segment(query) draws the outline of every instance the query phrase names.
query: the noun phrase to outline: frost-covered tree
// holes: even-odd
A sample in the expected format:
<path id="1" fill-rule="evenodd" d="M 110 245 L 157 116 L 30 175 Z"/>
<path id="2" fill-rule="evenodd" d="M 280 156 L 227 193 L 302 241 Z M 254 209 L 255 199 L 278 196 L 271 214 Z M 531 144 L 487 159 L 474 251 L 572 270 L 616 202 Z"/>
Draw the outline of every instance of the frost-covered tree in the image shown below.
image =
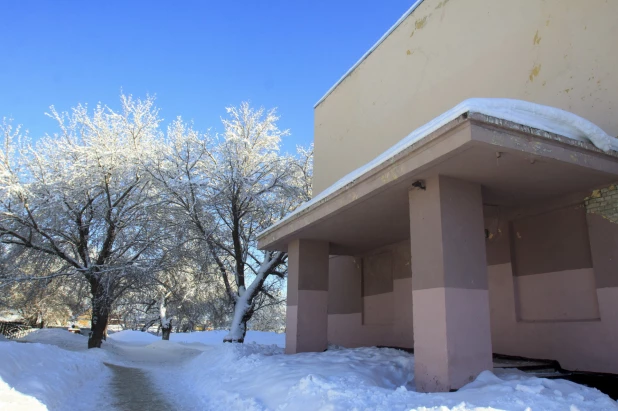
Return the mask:
<path id="1" fill-rule="evenodd" d="M 82 276 L 64 275 L 69 273 L 63 270 L 64 265 L 56 260 L 23 247 L 14 247 L 0 242 L 0 311 L 4 310 L 19 314 L 21 320 L 34 327 L 57 326 L 65 326 L 72 318 L 85 312 L 89 308 L 87 283 Z M 27 278 L 32 281 L 20 281 Z"/>
<path id="2" fill-rule="evenodd" d="M 167 269 L 156 276 L 153 289 L 154 297 L 152 301 L 157 310 L 158 320 L 162 333 L 162 340 L 169 340 L 174 324 L 179 325 L 182 321 L 183 305 L 189 304 L 196 301 L 199 296 L 198 292 L 202 278 L 199 272 L 195 272 L 192 266 L 188 265 L 178 265 Z"/>
<path id="3" fill-rule="evenodd" d="M 211 212 L 216 224 L 208 240 L 209 248 L 223 278 L 232 280 L 225 281 L 226 289 L 234 306 L 234 313 L 228 335 L 223 339 L 227 342 L 243 342 L 247 329 L 247 324 L 265 296 L 272 300 L 278 299 L 268 292 L 270 281 L 285 278 L 287 254 L 280 252 L 261 252 L 256 249 L 257 234 L 291 211 L 308 198 L 310 186 L 307 180 L 311 178 L 311 151 L 299 150 L 299 156 L 283 155 L 280 150 L 281 139 L 289 134 L 287 130 L 280 130 L 277 125 L 278 118 L 274 110 L 252 109 L 247 102 L 227 109 L 229 117 L 223 120 L 225 132 L 213 151 L 214 161 L 210 191 L 212 197 Z"/>
<path id="4" fill-rule="evenodd" d="M 285 328 L 286 314 L 286 301 L 282 286 L 278 285 L 276 289 L 267 292 L 271 296 L 267 298 L 264 292 L 261 297 L 263 301 L 257 303 L 260 308 L 256 310 L 251 319 L 248 323 L 248 327 L 253 330 L 271 332 L 284 332 Z"/>
<path id="5" fill-rule="evenodd" d="M 19 315 L 22 321 L 33 327 L 60 326 L 66 326 L 72 317 L 82 313 L 88 308 L 87 299 L 88 293 L 85 282 L 82 278 L 75 276 L 46 276 L 45 273 L 53 273 L 55 268 L 47 265 L 53 261 L 39 261 L 26 252 L 18 256 L 12 255 L 8 258 L 0 257 L 0 276 L 13 275 L 5 269 L 5 265 L 11 265 L 11 271 L 19 270 L 21 276 L 37 277 L 31 274 L 36 272 L 41 274 L 42 279 L 25 282 L 12 282 L 0 290 L 0 311 L 8 311 Z"/>
<path id="6" fill-rule="evenodd" d="M 121 111 L 116 111 L 98 104 L 91 113 L 81 104 L 68 113 L 59 113 L 52 106 L 49 116 L 57 120 L 60 132 L 41 138 L 35 146 L 27 143 L 18 130 L 5 121 L 0 130 L 4 138 L 0 159 L 0 242 L 13 249 L 27 249 L 34 257 L 52 259 L 56 268 L 54 273 L 31 273 L 32 277 L 79 275 L 88 283 L 91 295 L 92 329 L 88 342 L 88 348 L 101 347 L 113 302 L 135 284 L 137 278 L 155 269 L 160 257 L 157 244 L 167 233 L 160 225 L 165 212 L 148 173 L 144 172 L 144 160 L 156 145 L 160 120 L 152 98 L 134 99 L 129 96 L 121 96 Z M 12 278 L 17 281 L 29 278 Z"/>
<path id="7" fill-rule="evenodd" d="M 261 328 L 276 328 L 283 300 L 281 291 L 286 272 L 286 254 L 277 252 L 260 252 L 256 247 L 256 234 L 310 198 L 312 149 L 299 148 L 295 156 L 281 153 L 279 143 L 289 133 L 276 127 L 278 118 L 274 110 L 253 109 L 246 103 L 228 109 L 228 118 L 223 120 L 224 132 L 220 137 L 199 133 L 178 118 L 170 123 L 165 134 L 160 129 L 160 119 L 152 97 L 140 100 L 121 95 L 122 108 L 118 112 L 100 104 L 90 113 L 85 106 L 78 106 L 69 113 L 59 113 L 52 107 L 50 115 L 59 125 L 59 133 L 46 136 L 33 145 L 6 121 L 0 127 L 3 139 L 0 155 L 0 285 L 4 290 L 30 280 L 34 290 L 46 290 L 62 278 L 77 278 L 88 286 L 91 296 L 92 327 L 88 347 L 100 347 L 112 309 L 131 322 L 148 324 L 158 322 L 168 337 L 173 327 L 189 328 L 201 321 L 215 327 L 228 322 L 231 330 L 225 341 L 243 342 L 248 322 L 256 311 L 266 310 L 255 322 Z M 43 293 L 28 293 L 32 301 Z"/>
<path id="8" fill-rule="evenodd" d="M 164 198 L 173 206 L 171 212 L 177 222 L 183 221 L 187 231 L 210 254 L 224 287 L 232 311 L 230 333 L 225 337 L 226 341 L 243 342 L 246 331 L 247 322 L 260 307 L 281 302 L 281 298 L 271 289 L 280 289 L 280 280 L 286 276 L 286 254 L 278 252 L 260 252 L 256 247 L 257 234 L 310 197 L 312 167 L 312 148 L 306 149 L 299 148 L 297 155 L 285 155 L 280 150 L 281 139 L 288 135 L 288 131 L 279 129 L 277 125 L 278 118 L 274 110 L 254 109 L 247 103 L 227 109 L 228 118 L 223 119 L 224 133 L 217 137 L 199 133 L 178 119 L 168 127 L 167 144 L 161 146 L 156 166 L 151 169 L 152 174 L 166 193 Z"/>

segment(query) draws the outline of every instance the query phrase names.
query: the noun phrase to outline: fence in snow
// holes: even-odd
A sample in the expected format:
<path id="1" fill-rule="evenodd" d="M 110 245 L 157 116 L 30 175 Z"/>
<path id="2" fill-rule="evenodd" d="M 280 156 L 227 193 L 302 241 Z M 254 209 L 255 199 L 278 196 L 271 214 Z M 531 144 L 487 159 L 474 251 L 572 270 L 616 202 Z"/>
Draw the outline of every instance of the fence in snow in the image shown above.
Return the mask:
<path id="1" fill-rule="evenodd" d="M 18 322 L 0 322 L 0 335 L 2 335 L 8 339 L 17 339 L 21 338 L 38 329 Z"/>

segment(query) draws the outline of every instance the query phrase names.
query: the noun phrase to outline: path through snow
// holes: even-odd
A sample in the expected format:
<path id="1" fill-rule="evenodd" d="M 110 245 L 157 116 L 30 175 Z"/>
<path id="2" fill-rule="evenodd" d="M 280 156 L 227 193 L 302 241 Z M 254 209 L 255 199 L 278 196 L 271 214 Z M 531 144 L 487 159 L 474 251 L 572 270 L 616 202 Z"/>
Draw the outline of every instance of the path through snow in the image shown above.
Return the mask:
<path id="1" fill-rule="evenodd" d="M 156 391 L 146 374 L 141 370 L 137 368 L 132 368 L 106 363 L 104 364 L 112 370 L 113 375 L 110 383 L 113 393 L 113 400 L 112 405 L 119 411 L 141 411 L 145 410 L 154 411 L 162 411 L 174 409 L 159 392 Z"/>

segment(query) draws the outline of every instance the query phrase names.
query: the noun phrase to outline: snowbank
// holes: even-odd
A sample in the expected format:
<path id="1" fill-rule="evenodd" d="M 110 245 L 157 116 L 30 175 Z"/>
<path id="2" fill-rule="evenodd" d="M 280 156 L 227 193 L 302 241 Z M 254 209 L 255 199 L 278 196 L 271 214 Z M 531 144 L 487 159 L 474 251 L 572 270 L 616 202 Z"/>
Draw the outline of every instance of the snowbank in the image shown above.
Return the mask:
<path id="1" fill-rule="evenodd" d="M 58 347 L 73 351 L 83 351 L 87 350 L 87 343 L 88 339 L 85 335 L 71 333 L 66 329 L 57 329 L 41 329 L 34 331 L 20 339 L 21 342 L 38 343 L 54 345 Z"/>
<path id="2" fill-rule="evenodd" d="M 566 381 L 534 378 L 517 371 L 503 374 L 499 377 L 489 372 L 482 373 L 478 379 L 457 392 L 451 393 L 422 394 L 414 391 L 413 375 L 414 363 L 413 356 L 401 351 L 390 349 L 367 348 L 332 350 L 322 353 L 308 353 L 286 356 L 280 347 L 251 344 L 222 344 L 211 348 L 184 366 L 173 379 L 186 390 L 191 387 L 205 409 L 256 410 L 400 410 L 437 411 L 540 410 L 551 411 L 618 410 L 618 404 L 598 391 Z"/>
<path id="3" fill-rule="evenodd" d="M 186 333 L 172 333 L 170 336 L 170 341 L 178 343 L 189 344 L 193 344 L 198 343 L 208 345 L 215 345 L 222 344 L 224 336 L 229 332 L 221 329 L 216 331 L 205 331 Z M 149 344 L 157 341 L 162 340 L 161 336 L 156 336 L 152 334 L 145 332 L 130 330 L 125 330 L 108 335 L 110 341 L 134 344 Z M 281 347 L 285 347 L 285 334 L 270 332 L 248 331 L 245 338 L 246 343 L 253 343 L 269 345 L 273 344 Z"/>
<path id="4" fill-rule="evenodd" d="M 210 331 L 186 333 L 173 333 L 170 338 L 173 341 L 183 343 L 200 343 L 210 345 L 217 345 L 222 343 L 224 336 L 228 334 L 228 331 L 221 330 L 217 331 Z M 272 332 L 248 331 L 245 337 L 245 343 L 250 344 L 254 343 L 268 345 L 276 345 L 280 347 L 285 347 L 285 334 Z"/>
<path id="5" fill-rule="evenodd" d="M 31 396 L 22 393 L 10 387 L 10 386 L 0 379 L 0 409 L 4 410 L 21 411 L 40 411 L 47 410 L 46 406 L 35 398 Z"/>
<path id="6" fill-rule="evenodd" d="M 590 142 L 603 151 L 618 150 L 618 139 L 611 136 L 595 124 L 575 114 L 556 108 L 514 99 L 494 98 L 471 98 L 464 101 L 425 124 L 421 126 L 387 150 L 363 166 L 349 173 L 314 197 L 309 201 L 304 203 L 271 226 L 258 233 L 257 237 L 262 237 L 283 223 L 351 183 L 366 173 L 386 162 L 418 141 L 467 112 L 483 114 L 553 133 L 576 140 Z"/>
<path id="7" fill-rule="evenodd" d="M 79 398 L 80 406 L 87 410 L 87 401 L 96 401 L 97 392 L 103 385 L 103 381 L 109 376 L 109 372 L 104 365 L 100 354 L 94 353 L 80 353 L 68 351 L 49 344 L 9 342 L 1 342 L 0 347 L 0 409 L 21 410 L 70 409 L 72 400 Z M 45 334 L 55 334 L 42 332 L 39 337 Z M 93 409 L 97 408 L 92 402 Z M 82 391 L 87 389 L 87 394 Z"/>
<path id="8" fill-rule="evenodd" d="M 108 408 L 117 393 L 110 391 L 111 371 L 104 365 L 104 361 L 142 370 L 169 402 L 179 409 L 236 410 L 360 410 L 473 411 L 508 410 L 513 411 L 593 411 L 618 410 L 618 403 L 598 391 L 566 381 L 535 378 L 518 371 L 484 372 L 473 382 L 454 393 L 421 394 L 414 391 L 414 356 L 399 350 L 371 348 L 341 349 L 334 347 L 326 352 L 285 355 L 281 346 L 250 343 L 240 344 L 222 344 L 223 332 L 199 332 L 187 334 L 172 334 L 172 341 L 164 341 L 153 335 L 136 331 L 125 331 L 110 335 L 102 350 L 86 350 L 86 337 L 72 334 L 64 330 L 40 330 L 29 335 L 25 339 L 47 343 L 0 342 L 0 409 L 21 410 L 63 410 Z M 285 335 L 253 332 L 247 336 L 255 341 L 283 342 Z"/>
<path id="9" fill-rule="evenodd" d="M 129 343 L 151 343 L 156 341 L 161 340 L 161 338 L 147 332 L 138 331 L 132 330 L 125 330 L 113 333 L 108 335 L 108 339 L 112 341 L 118 342 Z"/>

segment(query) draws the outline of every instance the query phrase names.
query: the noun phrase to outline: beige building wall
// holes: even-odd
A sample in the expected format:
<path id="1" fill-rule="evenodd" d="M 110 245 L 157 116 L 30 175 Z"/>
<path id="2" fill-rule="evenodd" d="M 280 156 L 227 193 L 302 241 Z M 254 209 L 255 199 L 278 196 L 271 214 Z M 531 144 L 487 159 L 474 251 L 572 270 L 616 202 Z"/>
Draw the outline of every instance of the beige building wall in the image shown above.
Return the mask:
<path id="1" fill-rule="evenodd" d="M 618 136 L 618 55 L 616 51 L 618 35 L 618 0 L 527 0 L 507 1 L 485 0 L 425 0 L 380 45 L 315 108 L 315 159 L 314 194 L 317 194 L 346 174 L 366 163 L 423 124 L 467 98 L 474 97 L 503 97 L 520 99 L 557 107 L 574 112 L 594 122 L 611 135 Z"/>
<path id="2" fill-rule="evenodd" d="M 486 208 L 485 218 L 490 237 L 487 241 L 492 340 L 494 352 L 535 358 L 556 359 L 566 369 L 601 372 L 618 373 L 618 356 L 614 355 L 618 343 L 618 266 L 618 226 L 593 208 L 587 208 L 582 196 L 527 210 L 502 210 Z M 613 214 L 618 210 L 618 201 L 606 200 L 603 205 Z"/>
<path id="3" fill-rule="evenodd" d="M 328 332 L 329 343 L 348 347 L 371 346 L 388 346 L 406 348 L 413 348 L 413 326 L 412 321 L 413 313 L 410 256 L 410 243 L 406 241 L 378 249 L 361 256 L 354 257 L 344 256 L 331 256 L 329 267 Z"/>
<path id="4" fill-rule="evenodd" d="M 582 193 L 525 208 L 485 207 L 484 214 L 488 237 L 486 241 L 492 344 L 494 353 L 557 360 L 565 369 L 600 372 L 618 373 L 618 356 L 614 353 L 618 343 L 618 237 L 618 187 L 613 185 L 588 195 Z M 410 243 L 406 241 L 375 250 L 362 256 L 331 256 L 329 264 L 328 319 L 328 343 L 352 347 L 377 345 L 410 348 L 414 347 L 412 281 Z"/>

